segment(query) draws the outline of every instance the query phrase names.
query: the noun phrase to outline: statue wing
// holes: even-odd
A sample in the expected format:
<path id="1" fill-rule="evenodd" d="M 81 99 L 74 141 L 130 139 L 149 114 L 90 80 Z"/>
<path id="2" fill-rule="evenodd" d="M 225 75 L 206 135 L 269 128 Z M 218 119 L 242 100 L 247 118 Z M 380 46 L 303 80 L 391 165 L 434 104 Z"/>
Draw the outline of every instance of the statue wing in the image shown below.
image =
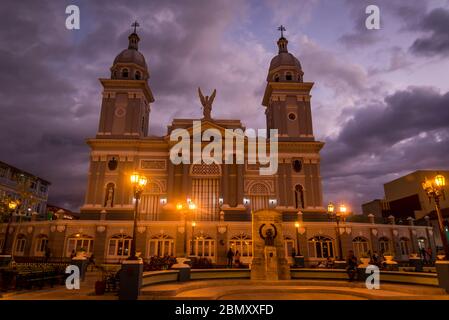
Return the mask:
<path id="1" fill-rule="evenodd" d="M 262 233 L 262 230 L 265 225 L 266 224 L 262 224 L 259 229 L 259 234 L 262 239 L 265 240 L 265 238 Z"/>
<path id="2" fill-rule="evenodd" d="M 204 96 L 201 91 L 200 87 L 198 87 L 198 94 L 202 105 L 205 106 L 206 104 L 206 102 Z"/>
<path id="3" fill-rule="evenodd" d="M 216 90 L 215 88 L 212 94 L 209 99 L 209 102 L 211 106 L 215 98 L 216 94 Z"/>

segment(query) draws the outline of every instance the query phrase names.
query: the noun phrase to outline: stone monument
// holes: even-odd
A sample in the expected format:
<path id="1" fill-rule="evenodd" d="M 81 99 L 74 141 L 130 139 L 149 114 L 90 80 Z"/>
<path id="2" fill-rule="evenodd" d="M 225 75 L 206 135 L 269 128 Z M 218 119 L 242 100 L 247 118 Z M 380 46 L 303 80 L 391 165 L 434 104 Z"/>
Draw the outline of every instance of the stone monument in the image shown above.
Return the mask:
<path id="1" fill-rule="evenodd" d="M 290 280 L 290 269 L 285 254 L 282 230 L 282 214 L 276 211 L 270 210 L 265 210 L 252 213 L 253 254 L 251 266 L 251 280 Z"/>

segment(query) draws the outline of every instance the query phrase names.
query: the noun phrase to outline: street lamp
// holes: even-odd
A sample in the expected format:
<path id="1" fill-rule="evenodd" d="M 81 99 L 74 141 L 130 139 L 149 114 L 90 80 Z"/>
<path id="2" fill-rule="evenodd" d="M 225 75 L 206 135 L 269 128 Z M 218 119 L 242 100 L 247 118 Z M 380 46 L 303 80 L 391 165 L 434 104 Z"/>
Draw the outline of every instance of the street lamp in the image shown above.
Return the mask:
<path id="1" fill-rule="evenodd" d="M 182 215 L 182 217 L 184 221 L 184 251 L 184 257 L 187 258 L 187 220 L 186 213 L 187 215 L 187 210 L 189 210 L 193 212 L 197 208 L 195 203 L 189 199 L 185 202 L 187 203 L 179 202 L 176 205 L 177 212 L 178 210 Z M 193 233 L 192 235 L 192 240 L 193 238 Z M 192 242 L 192 247 L 193 245 L 193 240 Z M 194 227 L 193 225 L 192 223 L 192 227 Z"/>
<path id="2" fill-rule="evenodd" d="M 341 240 L 339 223 L 341 218 L 344 218 L 347 213 L 347 207 L 343 204 L 340 205 L 338 211 L 335 210 L 335 206 L 331 201 L 328 205 L 328 213 L 331 217 L 332 218 L 336 220 L 337 228 L 337 238 L 339 250 L 339 259 L 341 260 L 345 259 L 343 257 L 342 243 Z"/>
<path id="3" fill-rule="evenodd" d="M 301 256 L 300 250 L 299 233 L 299 229 L 301 226 L 302 225 L 298 222 L 295 223 L 296 233 L 296 240 L 297 252 L 296 256 Z"/>
<path id="4" fill-rule="evenodd" d="M 12 221 L 12 216 L 14 211 L 16 210 L 19 203 L 19 201 L 17 200 L 9 200 L 8 204 L 9 214 L 8 221 L 6 229 L 4 241 L 1 253 L 1 255 L 6 255 L 7 242 L 8 240 L 10 225 Z"/>
<path id="5" fill-rule="evenodd" d="M 130 180 L 133 187 L 133 191 L 135 200 L 134 217 L 133 229 L 133 233 L 131 245 L 131 251 L 128 260 L 138 260 L 138 257 L 136 256 L 137 228 L 138 207 L 138 203 L 142 192 L 144 188 L 147 183 L 147 178 L 139 173 L 134 173 L 130 176 Z"/>
<path id="6" fill-rule="evenodd" d="M 194 221 L 192 221 L 191 227 L 192 225 L 191 240 L 191 256 L 195 255 L 194 254 L 194 229 L 196 226 L 196 222 Z"/>
<path id="7" fill-rule="evenodd" d="M 446 184 L 444 175 L 439 174 L 434 177 L 434 179 L 429 181 L 426 177 L 424 182 L 422 182 L 422 186 L 429 198 L 429 202 L 433 198 L 435 202 L 435 206 L 438 219 L 440 235 L 442 240 L 444 250 L 446 259 L 449 259 L 449 245 L 447 237 L 445 232 L 445 228 L 443 219 L 440 207 L 440 197 L 445 198 L 444 188 Z"/>

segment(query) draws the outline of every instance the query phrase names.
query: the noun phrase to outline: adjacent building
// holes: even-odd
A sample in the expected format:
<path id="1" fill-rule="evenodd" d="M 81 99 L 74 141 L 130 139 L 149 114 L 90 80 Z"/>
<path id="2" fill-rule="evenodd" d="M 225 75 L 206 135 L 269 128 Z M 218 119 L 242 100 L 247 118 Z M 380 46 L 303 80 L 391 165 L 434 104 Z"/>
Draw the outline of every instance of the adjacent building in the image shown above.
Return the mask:
<path id="1" fill-rule="evenodd" d="M 449 174 L 449 170 L 418 170 L 384 184 L 385 199 L 371 201 L 362 205 L 363 213 L 368 214 L 385 217 L 392 216 L 398 221 L 407 221 L 408 218 L 426 223 L 425 220 L 428 219 L 438 233 L 438 227 L 434 200 L 431 201 L 423 189 L 421 184 L 427 179 L 433 179 L 436 175 L 441 174 L 448 178 Z M 449 228 L 449 197 L 442 197 L 440 201 L 441 210 L 446 224 L 446 231 L 449 237 L 448 226 Z M 437 236 L 438 244 L 441 245 L 439 236 Z"/>
<path id="2" fill-rule="evenodd" d="M 26 219 L 31 219 L 32 214 L 38 214 L 41 218 L 45 216 L 46 212 L 48 193 L 50 182 L 42 178 L 18 168 L 4 162 L 0 162 L 0 201 L 19 200 L 19 204 L 15 213 Z"/>

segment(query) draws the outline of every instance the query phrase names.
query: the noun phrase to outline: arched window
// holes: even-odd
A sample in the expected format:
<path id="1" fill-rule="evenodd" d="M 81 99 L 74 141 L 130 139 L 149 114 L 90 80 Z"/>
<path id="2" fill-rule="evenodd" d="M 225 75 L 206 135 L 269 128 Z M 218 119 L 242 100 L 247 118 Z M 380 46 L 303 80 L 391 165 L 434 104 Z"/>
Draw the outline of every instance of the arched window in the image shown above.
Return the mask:
<path id="1" fill-rule="evenodd" d="M 93 238 L 87 235 L 81 234 L 75 234 L 71 236 L 70 236 L 67 241 L 66 256 L 69 257 L 72 253 L 73 252 L 75 253 L 81 250 L 85 251 L 87 255 L 91 254 L 93 250 Z"/>
<path id="2" fill-rule="evenodd" d="M 269 190 L 267 186 L 263 183 L 261 183 L 257 182 L 252 185 L 249 190 L 249 194 L 251 209 L 254 212 L 259 210 L 266 209 L 269 207 Z"/>
<path id="3" fill-rule="evenodd" d="M 289 81 L 293 80 L 293 77 L 291 73 L 289 72 L 287 72 L 286 75 L 286 80 Z"/>
<path id="4" fill-rule="evenodd" d="M 284 238 L 284 242 L 285 256 L 288 257 L 292 257 L 297 254 L 296 253 L 295 244 L 295 240 L 290 237 L 286 236 Z"/>
<path id="5" fill-rule="evenodd" d="M 409 255 L 410 253 L 410 240 L 408 238 L 402 237 L 400 239 L 400 243 L 401 255 Z"/>
<path id="6" fill-rule="evenodd" d="M 355 237 L 352 241 L 354 253 L 357 258 L 359 258 L 363 255 L 368 253 L 369 249 L 369 243 L 367 239 L 363 237 L 357 236 L 359 237 Z"/>
<path id="7" fill-rule="evenodd" d="M 279 82 L 280 79 L 279 74 L 275 74 L 273 79 L 274 79 L 275 82 Z"/>
<path id="8" fill-rule="evenodd" d="M 215 240 L 214 240 L 209 236 L 202 235 L 195 237 L 193 244 L 193 255 L 199 257 L 214 257 L 215 255 Z M 190 239 L 189 246 L 191 249 L 192 247 L 192 243 Z"/>
<path id="9" fill-rule="evenodd" d="M 154 182 L 150 182 L 146 187 L 141 197 L 140 206 L 140 215 L 141 219 L 150 220 L 154 220 L 152 221 L 158 220 L 158 216 L 160 211 L 160 199 L 162 192 L 161 187 L 158 183 Z"/>
<path id="10" fill-rule="evenodd" d="M 44 256 L 45 254 L 46 249 L 48 245 L 48 236 L 43 234 L 40 234 L 36 239 L 35 255 L 38 256 Z"/>
<path id="11" fill-rule="evenodd" d="M 122 68 L 122 77 L 124 78 L 128 78 L 129 73 L 128 69 L 124 68 L 123 70 Z"/>
<path id="12" fill-rule="evenodd" d="M 136 71 L 135 74 L 135 78 L 136 80 L 140 80 L 141 79 L 141 75 L 140 71 Z"/>
<path id="13" fill-rule="evenodd" d="M 190 168 L 190 174 L 192 177 L 191 184 L 192 182 L 191 188 L 192 192 L 191 197 L 192 201 L 197 205 L 194 214 L 194 220 L 218 220 L 219 218 L 220 179 L 221 171 L 220 166 L 214 163 L 210 164 L 201 163 L 203 164 L 193 164 Z"/>
<path id="14" fill-rule="evenodd" d="M 114 235 L 109 241 L 108 250 L 108 256 L 115 257 L 125 257 L 129 256 L 130 252 L 132 237 L 129 236 L 124 234 Z"/>
<path id="15" fill-rule="evenodd" d="M 379 250 L 381 254 L 392 251 L 391 250 L 390 241 L 387 237 L 383 237 L 379 238 Z"/>
<path id="16" fill-rule="evenodd" d="M 105 194 L 104 207 L 113 207 L 114 203 L 115 185 L 114 183 L 108 183 L 105 189 Z"/>
<path id="17" fill-rule="evenodd" d="M 309 239 L 308 242 L 309 256 L 312 257 L 317 258 L 321 258 L 334 257 L 334 248 L 333 241 L 330 237 L 324 236 L 316 236 L 314 237 Z"/>
<path id="18" fill-rule="evenodd" d="M 26 239 L 25 235 L 21 234 L 19 234 L 16 239 L 15 248 L 14 253 L 15 251 L 15 255 L 21 256 L 24 255 L 26 243 Z"/>
<path id="19" fill-rule="evenodd" d="M 160 234 L 151 238 L 149 244 L 149 255 L 150 257 L 155 256 L 161 257 L 174 255 L 175 250 L 174 247 L 174 242 L 173 238 L 169 236 L 164 234 Z"/>
<path id="20" fill-rule="evenodd" d="M 298 185 L 295 186 L 295 207 L 298 209 L 303 209 L 304 207 L 304 191 L 303 186 L 298 184 Z"/>
<path id="21" fill-rule="evenodd" d="M 229 247 L 233 249 L 234 254 L 238 250 L 242 257 L 251 257 L 252 255 L 252 242 L 251 237 L 245 234 L 241 234 L 231 238 L 229 242 Z"/>

